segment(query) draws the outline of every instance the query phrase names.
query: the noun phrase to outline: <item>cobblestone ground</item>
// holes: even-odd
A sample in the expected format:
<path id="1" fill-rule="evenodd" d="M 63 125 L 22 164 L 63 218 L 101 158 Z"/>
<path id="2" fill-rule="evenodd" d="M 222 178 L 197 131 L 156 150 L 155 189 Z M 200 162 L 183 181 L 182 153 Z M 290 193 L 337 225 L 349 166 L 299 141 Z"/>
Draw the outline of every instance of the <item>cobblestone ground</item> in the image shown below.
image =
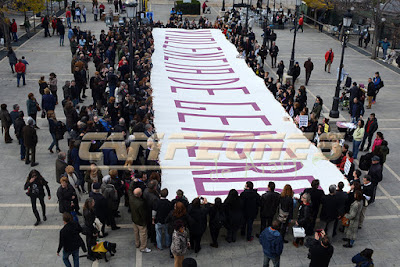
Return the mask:
<path id="1" fill-rule="evenodd" d="M 38 129 L 39 142 L 36 153 L 39 164 L 37 168 L 50 183 L 53 198 L 47 202 L 48 221 L 37 227 L 32 226 L 35 220 L 31 210 L 30 203 L 23 189 L 26 177 L 31 168 L 19 160 L 19 148 L 16 141 L 6 145 L 1 139 L 0 146 L 0 178 L 2 185 L 0 189 L 0 266 L 62 266 L 62 259 L 56 255 L 59 231 L 62 224 L 55 194 L 58 185 L 55 181 L 55 154 L 50 154 L 47 149 L 51 141 L 46 119 L 38 119 Z M 376 112 L 379 123 L 379 130 L 383 132 L 391 150 L 384 169 L 384 179 L 378 189 L 377 201 L 368 208 L 364 227 L 360 231 L 354 247 L 350 249 L 343 249 L 340 233 L 333 241 L 335 252 L 331 262 L 331 266 L 352 266 L 351 257 L 367 247 L 375 250 L 374 256 L 375 266 L 397 266 L 400 231 L 399 176 L 400 167 L 398 163 L 400 142 L 397 136 L 400 129 L 399 109 L 397 103 L 399 74 L 387 68 L 352 49 L 347 48 L 344 66 L 355 81 L 366 84 L 369 77 L 379 70 L 385 83 L 373 108 L 365 113 Z M 16 77 L 11 73 L 7 58 L 0 61 L 1 103 L 7 103 L 10 111 L 13 104 L 19 103 L 22 110 L 26 111 L 25 101 L 29 92 L 39 95 L 37 82 L 40 76 L 55 72 L 58 76 L 58 85 L 60 89 L 66 80 L 73 79 L 70 70 L 71 55 L 67 40 L 64 47 L 59 46 L 58 37 L 44 38 L 43 30 L 15 50 L 18 57 L 25 56 L 29 63 L 27 70 L 27 86 L 16 88 Z M 309 105 L 313 104 L 315 94 L 319 95 L 325 100 L 324 113 L 329 111 L 336 84 L 336 69 L 339 63 L 340 51 L 340 42 L 309 27 L 305 27 L 304 33 L 297 34 L 296 51 L 296 59 L 301 65 L 310 56 L 316 66 L 307 89 L 309 93 Z M 158 251 L 150 245 L 154 252 L 142 254 L 134 248 L 133 232 L 129 213 L 121 206 L 122 216 L 116 221 L 123 228 L 118 231 L 111 231 L 107 239 L 118 244 L 116 256 L 107 263 L 103 261 L 92 263 L 81 257 L 81 266 L 173 266 L 173 261 L 166 250 Z M 209 248 L 210 238 L 207 230 L 202 242 L 202 251 L 196 256 L 192 251 L 186 256 L 195 258 L 201 266 L 261 266 L 263 258 L 262 249 L 257 239 L 252 242 L 247 242 L 241 237 L 238 242 L 229 244 L 224 241 L 225 231 L 221 232 L 219 249 Z M 290 243 L 285 245 L 281 260 L 281 266 L 308 266 L 307 251 L 304 247 L 296 249 Z M 288 66 L 293 36 L 288 30 L 278 30 L 277 44 L 280 49 L 278 60 L 283 60 Z M 151 5 L 151 10 L 155 11 L 155 20 L 167 20 L 172 1 Z M 94 22 L 93 17 L 89 12 L 87 24 L 80 24 L 82 29 L 89 29 L 98 37 L 100 30 L 106 28 L 103 22 Z M 324 54 L 331 46 L 336 55 L 332 68 L 332 75 L 323 71 Z M 60 104 L 56 109 L 57 118 L 62 120 L 64 116 Z M 212 6 L 212 15 L 206 15 L 213 21 L 217 15 L 217 7 Z M 261 40 L 261 30 L 255 27 L 257 39 Z M 61 146 L 62 151 L 67 151 L 66 141 L 62 141 Z M 304 83 L 303 69 L 298 85 Z M 349 119 L 348 113 L 342 112 L 342 117 Z M 259 222 L 257 220 L 254 229 L 258 232 Z M 89 73 L 94 73 L 92 64 Z M 267 65 L 267 70 L 272 71 Z M 87 99 L 84 104 L 89 104 Z"/>

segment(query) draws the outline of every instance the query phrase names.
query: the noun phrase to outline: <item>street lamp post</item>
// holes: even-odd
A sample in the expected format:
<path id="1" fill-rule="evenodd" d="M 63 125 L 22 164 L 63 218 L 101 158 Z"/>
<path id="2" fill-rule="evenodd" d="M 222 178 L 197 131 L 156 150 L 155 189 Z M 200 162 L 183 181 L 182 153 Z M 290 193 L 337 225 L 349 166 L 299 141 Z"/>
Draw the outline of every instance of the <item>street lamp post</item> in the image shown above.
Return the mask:
<path id="1" fill-rule="evenodd" d="M 294 34 L 292 47 L 290 63 L 289 69 L 290 71 L 291 72 L 294 66 L 295 46 L 297 30 L 297 21 L 299 17 L 299 7 L 301 4 L 302 0 L 296 0 L 295 16 L 294 21 Z"/>
<path id="2" fill-rule="evenodd" d="M 222 6 L 221 11 L 225 11 L 225 0 L 222 1 Z"/>
<path id="3" fill-rule="evenodd" d="M 129 67 L 130 73 L 129 90 L 133 90 L 134 85 L 133 84 L 133 61 L 134 57 L 133 44 L 133 29 L 135 25 L 135 40 L 137 44 L 136 26 L 137 14 L 137 7 L 138 5 L 137 0 L 126 0 L 124 4 L 125 4 L 126 9 L 127 13 L 127 17 L 129 18 Z"/>
<path id="4" fill-rule="evenodd" d="M 334 118 L 338 118 L 339 116 L 339 109 L 338 111 L 339 103 L 339 99 L 341 80 L 342 70 L 343 68 L 344 54 L 349 33 L 347 32 L 347 28 L 351 26 L 352 18 L 352 14 L 350 10 L 349 9 L 345 15 L 344 13 L 343 22 L 343 27 L 344 36 L 342 46 L 341 60 L 340 61 L 338 77 L 337 82 L 335 93 L 333 100 L 332 108 L 329 114 L 329 117 Z"/>

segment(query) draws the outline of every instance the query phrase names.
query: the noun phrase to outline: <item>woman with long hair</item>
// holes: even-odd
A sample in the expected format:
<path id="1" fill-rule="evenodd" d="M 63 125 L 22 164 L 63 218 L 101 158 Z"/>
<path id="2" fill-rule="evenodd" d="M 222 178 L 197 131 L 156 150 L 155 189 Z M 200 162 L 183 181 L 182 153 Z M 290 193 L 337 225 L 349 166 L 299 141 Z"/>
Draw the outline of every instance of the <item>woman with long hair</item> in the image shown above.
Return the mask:
<path id="1" fill-rule="evenodd" d="M 227 197 L 224 202 L 226 221 L 225 225 L 227 229 L 227 234 L 226 241 L 229 243 L 236 242 L 236 238 L 237 232 L 240 228 L 243 222 L 243 205 L 242 201 L 239 196 L 237 191 L 235 189 L 231 189 L 229 192 Z"/>
<path id="2" fill-rule="evenodd" d="M 221 227 L 224 225 L 225 221 L 225 213 L 223 207 L 221 198 L 217 197 L 214 201 L 214 205 L 211 206 L 209 213 L 209 225 L 212 242 L 210 245 L 212 247 L 218 248 L 218 238 Z"/>
<path id="3" fill-rule="evenodd" d="M 55 116 L 55 114 L 53 110 L 51 110 L 47 112 L 47 117 L 49 124 L 49 130 L 53 140 L 51 144 L 48 149 L 50 153 L 54 153 L 52 150 L 55 144 L 56 148 L 57 153 L 61 152 L 60 147 L 59 149 L 58 139 L 56 138 L 57 126 L 57 120 Z"/>
<path id="4" fill-rule="evenodd" d="M 90 193 L 92 190 L 92 184 L 100 182 L 101 183 L 103 176 L 101 172 L 95 163 L 91 163 L 90 168 L 90 170 L 87 170 L 85 173 L 84 181 L 87 182 L 88 186 L 88 191 L 86 191 Z"/>
<path id="5" fill-rule="evenodd" d="M 372 147 L 372 151 L 373 153 L 376 147 L 381 145 L 383 140 L 384 140 L 384 137 L 382 132 L 377 132 L 376 135 L 376 137 L 373 143 Z"/>
<path id="6" fill-rule="evenodd" d="M 96 217 L 94 209 L 95 202 L 93 198 L 90 197 L 86 199 L 86 200 L 83 207 L 83 214 L 85 222 L 86 242 L 88 253 L 87 258 L 92 261 L 96 260 L 91 249 L 92 246 L 96 245 L 96 239 L 98 234 L 98 230 L 94 227 L 94 224 Z"/>
<path id="7" fill-rule="evenodd" d="M 280 232 L 282 237 L 284 241 L 284 243 L 288 243 L 288 241 L 284 239 L 287 229 L 293 217 L 293 196 L 294 194 L 292 188 L 288 183 L 284 187 L 280 196 L 278 220 L 282 223 Z"/>
<path id="8" fill-rule="evenodd" d="M 33 212 L 37 220 L 34 226 L 39 225 L 41 220 L 38 212 L 36 204 L 36 200 L 39 199 L 42 209 L 43 221 L 47 221 L 46 214 L 46 208 L 44 200 L 45 195 L 44 188 L 45 186 L 47 193 L 49 201 L 51 198 L 50 187 L 49 189 L 48 183 L 36 169 L 32 169 L 27 178 L 24 186 L 24 190 L 28 190 L 26 194 L 30 197 Z"/>
<path id="9" fill-rule="evenodd" d="M 342 246 L 350 249 L 353 245 L 357 235 L 358 229 L 361 213 L 363 206 L 363 195 L 361 191 L 358 190 L 354 192 L 354 202 L 351 204 L 349 213 L 347 213 L 343 216 L 348 219 L 349 219 L 349 225 L 346 227 L 345 232 L 346 237 L 342 239 L 345 241 L 347 243 Z"/>
<path id="10" fill-rule="evenodd" d="M 174 267 L 182 267 L 182 263 L 184 258 L 184 254 L 187 252 L 187 248 L 191 247 L 190 246 L 190 240 L 187 232 L 187 228 L 182 220 L 177 220 L 174 224 L 174 230 L 172 236 L 171 250 L 174 257 Z"/>
<path id="11" fill-rule="evenodd" d="M 49 84 L 51 93 L 54 97 L 56 101 L 56 105 L 58 104 L 57 87 L 57 77 L 55 73 L 53 71 L 49 76 Z"/>

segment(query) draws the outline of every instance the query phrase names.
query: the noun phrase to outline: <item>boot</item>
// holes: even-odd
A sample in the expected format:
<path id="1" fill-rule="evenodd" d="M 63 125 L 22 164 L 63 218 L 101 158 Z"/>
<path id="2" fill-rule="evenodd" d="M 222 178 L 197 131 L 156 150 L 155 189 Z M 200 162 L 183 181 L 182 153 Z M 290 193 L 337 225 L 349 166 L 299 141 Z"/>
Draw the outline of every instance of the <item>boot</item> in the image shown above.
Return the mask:
<path id="1" fill-rule="evenodd" d="M 346 244 L 343 245 L 343 247 L 348 248 L 352 248 L 353 246 L 351 241 L 355 242 L 352 240 L 348 240 Z"/>

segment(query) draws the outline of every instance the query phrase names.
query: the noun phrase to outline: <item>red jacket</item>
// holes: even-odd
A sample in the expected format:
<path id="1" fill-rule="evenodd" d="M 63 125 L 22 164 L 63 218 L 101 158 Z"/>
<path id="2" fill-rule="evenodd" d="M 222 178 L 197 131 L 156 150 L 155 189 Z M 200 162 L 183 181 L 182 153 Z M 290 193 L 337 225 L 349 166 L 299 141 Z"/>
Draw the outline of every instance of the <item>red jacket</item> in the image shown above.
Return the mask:
<path id="1" fill-rule="evenodd" d="M 18 32 L 17 31 L 17 25 L 15 21 L 14 23 L 12 23 L 11 27 L 11 31 L 14 33 Z"/>
<path id="2" fill-rule="evenodd" d="M 15 71 L 18 73 L 25 73 L 26 68 L 24 63 L 20 62 L 18 62 L 15 66 Z"/>
<path id="3" fill-rule="evenodd" d="M 299 22 L 298 20 L 298 25 L 301 25 L 299 26 L 303 25 L 304 22 L 303 17 L 300 17 Z"/>
<path id="4" fill-rule="evenodd" d="M 71 18 L 71 11 L 67 10 L 69 11 L 66 11 L 66 18 Z"/>
<path id="5" fill-rule="evenodd" d="M 327 51 L 325 55 L 325 59 L 326 61 L 331 60 L 329 61 L 333 62 L 334 54 L 333 50 L 331 53 L 331 57 L 330 55 L 329 57 L 330 51 Z"/>

